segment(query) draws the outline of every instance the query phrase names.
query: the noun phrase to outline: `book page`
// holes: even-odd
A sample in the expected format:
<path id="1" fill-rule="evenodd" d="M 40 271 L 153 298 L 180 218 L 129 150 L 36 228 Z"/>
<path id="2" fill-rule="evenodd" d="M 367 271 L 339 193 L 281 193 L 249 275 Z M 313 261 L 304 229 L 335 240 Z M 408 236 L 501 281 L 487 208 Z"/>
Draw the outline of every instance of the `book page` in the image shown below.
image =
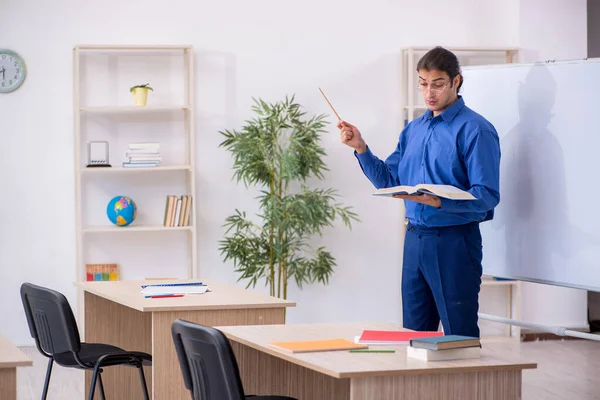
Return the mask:
<path id="1" fill-rule="evenodd" d="M 424 184 L 416 185 L 416 189 L 420 192 L 430 193 L 446 198 L 450 199 L 463 200 L 472 200 L 477 199 L 468 192 L 450 185 Z"/>
<path id="2" fill-rule="evenodd" d="M 374 193 L 372 194 L 377 195 L 385 195 L 404 194 L 408 194 L 415 193 L 416 191 L 416 187 L 410 186 L 394 186 L 396 187 L 384 188 L 379 189 Z"/>

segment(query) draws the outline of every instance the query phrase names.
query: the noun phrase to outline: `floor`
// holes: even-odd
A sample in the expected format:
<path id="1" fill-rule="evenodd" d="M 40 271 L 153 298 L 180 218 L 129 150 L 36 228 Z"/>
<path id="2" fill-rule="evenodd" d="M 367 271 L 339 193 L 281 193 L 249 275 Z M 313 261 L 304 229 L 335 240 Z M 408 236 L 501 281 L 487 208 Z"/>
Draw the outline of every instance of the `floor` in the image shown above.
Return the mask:
<path id="1" fill-rule="evenodd" d="M 17 400 L 39 400 L 41 397 L 47 366 L 47 358 L 41 355 L 38 351 L 36 347 L 21 347 L 22 351 L 33 360 L 33 367 L 29 367 L 17 368 L 17 381 L 18 387 L 17 396 Z M 65 368 L 54 364 L 52 371 L 47 400 L 77 400 L 84 399 L 84 375 L 83 371 Z"/>
<path id="2" fill-rule="evenodd" d="M 600 400 L 600 342 L 588 340 L 553 340 L 530 342 L 515 341 L 511 341 L 511 348 L 525 358 L 537 363 L 537 369 L 523 370 L 523 377 L 522 398 L 526 400 L 590 400 L 595 399 Z M 485 346 L 485 339 L 482 344 Z"/>
<path id="3" fill-rule="evenodd" d="M 600 399 L 600 342 L 595 342 L 584 340 L 555 341 L 524 342 L 512 341 L 511 345 L 515 352 L 519 352 L 524 357 L 535 361 L 539 364 L 537 370 L 524 370 L 523 375 L 523 399 L 530 400 L 585 400 Z M 18 400 L 29 400 L 40 399 L 47 365 L 46 359 L 38 353 L 35 347 L 26 347 L 22 350 L 34 360 L 34 367 L 18 368 Z M 83 372 L 64 368 L 54 365 L 49 391 L 48 400 L 64 400 L 83 399 Z"/>

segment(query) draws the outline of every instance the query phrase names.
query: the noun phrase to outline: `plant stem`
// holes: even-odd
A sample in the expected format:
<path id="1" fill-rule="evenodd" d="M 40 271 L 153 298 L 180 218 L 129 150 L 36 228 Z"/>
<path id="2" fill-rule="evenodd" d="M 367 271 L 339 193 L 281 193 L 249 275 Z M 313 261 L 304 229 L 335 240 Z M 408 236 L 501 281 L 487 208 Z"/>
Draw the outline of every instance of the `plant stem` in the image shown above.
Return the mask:
<path id="1" fill-rule="evenodd" d="M 284 270 L 284 277 L 283 286 L 284 284 L 283 291 L 283 299 L 286 299 L 287 301 L 287 295 L 288 279 L 287 272 L 287 268 L 284 264 L 283 272 Z"/>
<path id="2" fill-rule="evenodd" d="M 269 264 L 270 280 L 270 295 L 273 296 L 275 295 L 275 278 L 274 255 L 274 250 L 273 246 L 274 238 L 274 228 L 273 221 L 271 221 L 269 231 L 270 229 L 269 236 L 269 244 L 270 260 Z M 271 197 L 274 193 L 274 178 L 273 173 L 271 173 L 270 180 L 270 191 Z"/>
<path id="3" fill-rule="evenodd" d="M 285 286 L 287 282 L 284 276 L 284 269 L 286 257 L 287 252 L 283 250 L 285 247 L 284 242 L 283 232 L 281 228 L 278 233 L 279 233 L 279 243 L 281 247 L 282 252 L 279 264 L 278 279 L 278 297 L 281 298 L 281 288 L 282 280 L 283 278 L 284 290 L 284 299 L 285 297 Z M 282 160 L 280 157 L 278 167 L 279 171 L 278 180 L 278 198 L 279 206 L 281 209 L 282 199 L 283 184 L 282 173 Z"/>

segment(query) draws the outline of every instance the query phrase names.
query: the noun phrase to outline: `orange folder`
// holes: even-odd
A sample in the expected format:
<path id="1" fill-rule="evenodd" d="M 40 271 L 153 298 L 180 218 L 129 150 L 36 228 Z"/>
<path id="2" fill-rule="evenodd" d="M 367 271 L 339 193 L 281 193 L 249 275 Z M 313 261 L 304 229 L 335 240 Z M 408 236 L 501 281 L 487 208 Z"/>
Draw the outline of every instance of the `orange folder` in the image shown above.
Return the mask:
<path id="1" fill-rule="evenodd" d="M 369 348 L 368 346 L 363 344 L 358 344 L 345 339 L 331 339 L 327 340 L 300 341 L 292 342 L 274 342 L 269 344 L 279 349 L 288 351 L 294 353 L 329 351 L 334 351 Z"/>

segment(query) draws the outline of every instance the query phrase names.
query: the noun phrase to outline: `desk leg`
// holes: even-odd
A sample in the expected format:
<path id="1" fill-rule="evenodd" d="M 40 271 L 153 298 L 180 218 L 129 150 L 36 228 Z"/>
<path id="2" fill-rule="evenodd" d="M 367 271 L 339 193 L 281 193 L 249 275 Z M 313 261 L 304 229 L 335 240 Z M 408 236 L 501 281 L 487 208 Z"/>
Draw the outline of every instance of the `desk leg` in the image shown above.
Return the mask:
<path id="1" fill-rule="evenodd" d="M 513 315 L 513 311 L 512 313 L 513 305 L 513 294 L 512 285 L 507 285 L 507 307 L 506 318 L 512 319 Z M 512 325 L 508 324 L 506 324 L 506 332 L 509 337 L 513 336 L 512 333 Z"/>
<path id="2" fill-rule="evenodd" d="M 0 371 L 0 398 L 3 400 L 17 400 L 17 375 L 16 368 L 2 368 Z"/>
<path id="3" fill-rule="evenodd" d="M 185 388 L 179 363 L 173 341 L 171 330 L 171 325 L 176 319 L 180 319 L 208 326 L 256 325 L 271 324 L 284 324 L 284 308 L 261 308 L 257 309 L 218 310 L 176 311 L 152 312 L 153 347 L 153 378 L 152 376 L 154 400 L 163 400 L 186 399 L 190 398 L 190 392 Z"/>
<path id="4" fill-rule="evenodd" d="M 231 341 L 232 347 L 236 356 L 244 388 L 246 394 L 261 395 L 273 395 L 288 396 L 302 400 L 350 400 L 350 379 L 338 379 L 286 361 L 236 342 Z M 376 398 L 371 396 L 371 400 Z"/>
<path id="5" fill-rule="evenodd" d="M 504 400 L 521 399 L 521 370 L 502 370 L 498 371 L 479 371 L 459 373 L 426 374 L 395 376 L 387 376 L 356 378 L 352 379 L 350 384 L 351 400 L 393 399 L 398 400 L 425 399 L 448 400 L 454 399 L 469 400 L 487 399 Z"/>
<path id="6" fill-rule="evenodd" d="M 95 295 L 85 292 L 84 304 L 85 312 L 85 342 L 110 344 L 131 351 L 140 351 L 152 354 L 151 313 L 143 313 Z M 112 366 L 104 368 L 102 379 L 107 399 L 142 399 L 143 395 L 137 369 L 132 367 Z M 145 374 L 148 388 L 151 394 L 152 382 L 152 367 L 144 367 Z M 85 399 L 87 399 L 92 376 L 92 372 L 85 372 Z M 95 394 L 99 398 L 99 388 Z"/>

